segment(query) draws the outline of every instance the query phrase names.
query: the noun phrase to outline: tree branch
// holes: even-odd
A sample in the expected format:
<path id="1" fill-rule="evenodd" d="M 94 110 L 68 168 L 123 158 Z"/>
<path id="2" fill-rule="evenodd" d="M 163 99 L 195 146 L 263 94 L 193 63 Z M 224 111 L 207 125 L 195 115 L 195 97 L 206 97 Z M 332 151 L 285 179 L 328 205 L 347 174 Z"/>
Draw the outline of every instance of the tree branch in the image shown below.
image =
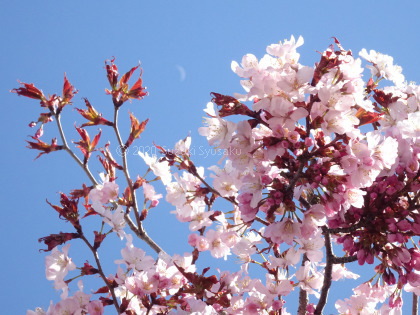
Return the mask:
<path id="1" fill-rule="evenodd" d="M 86 238 L 83 233 L 82 234 L 81 232 L 80 237 L 85 243 L 89 248 L 93 255 L 97 266 L 98 272 L 100 276 L 108 288 L 113 300 L 113 303 L 119 315 L 120 308 L 117 297 L 116 297 L 114 289 L 111 284 L 106 277 L 104 273 L 102 268 L 97 250 L 94 248 Z"/>
<path id="2" fill-rule="evenodd" d="M 114 112 L 114 123 L 113 128 L 118 141 L 119 147 L 120 145 L 123 164 L 123 171 L 128 185 L 130 189 L 133 200 L 133 204 L 134 214 L 137 224 L 137 228 L 127 213 L 124 217 L 126 222 L 129 226 L 132 231 L 142 240 L 146 242 L 156 253 L 164 252 L 162 248 L 153 240 L 150 238 L 144 228 L 140 218 L 136 194 L 133 184 L 131 180 L 128 168 L 127 155 L 127 149 L 123 143 L 120 134 L 118 127 L 118 109 L 119 108 L 115 107 Z"/>
<path id="3" fill-rule="evenodd" d="M 323 286 L 321 290 L 321 294 L 316 308 L 314 314 L 317 315 L 321 315 L 324 307 L 325 307 L 327 301 L 329 289 L 330 289 L 332 280 L 333 253 L 331 241 L 329 232 L 327 228 L 323 226 L 323 232 L 325 240 L 326 254 L 326 265 L 324 271 L 324 279 Z"/>
<path id="4" fill-rule="evenodd" d="M 96 180 L 88 168 L 88 166 L 83 164 L 83 163 L 69 147 L 63 130 L 60 119 L 60 114 L 55 114 L 53 113 L 56 119 L 58 130 L 60 134 L 61 139 L 63 143 L 63 147 L 76 162 L 84 171 L 94 186 L 98 185 L 97 181 Z"/>
<path id="5" fill-rule="evenodd" d="M 337 257 L 333 255 L 332 259 L 332 263 L 335 264 L 342 264 L 356 261 L 357 259 L 357 255 L 341 257 Z"/>
<path id="6" fill-rule="evenodd" d="M 307 305 L 309 300 L 308 297 L 307 291 L 302 288 L 300 288 L 299 295 L 299 302 L 298 315 L 305 315 L 306 313 Z M 306 254 L 303 255 L 302 264 L 300 265 L 304 266 L 306 261 L 308 261 Z"/>

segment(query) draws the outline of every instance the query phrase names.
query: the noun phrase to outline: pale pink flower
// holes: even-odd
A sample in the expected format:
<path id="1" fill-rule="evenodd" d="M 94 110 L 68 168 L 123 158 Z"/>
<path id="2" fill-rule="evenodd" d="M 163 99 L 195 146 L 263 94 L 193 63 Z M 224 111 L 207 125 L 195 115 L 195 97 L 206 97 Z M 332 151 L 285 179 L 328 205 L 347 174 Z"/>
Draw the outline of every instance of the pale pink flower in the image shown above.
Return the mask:
<path id="1" fill-rule="evenodd" d="M 103 204 L 109 203 L 117 198 L 119 193 L 119 186 L 115 183 L 117 182 L 109 182 L 108 176 L 101 173 L 100 175 L 102 179 L 103 183 L 103 184 L 97 186 L 89 192 L 89 199 L 93 202 L 99 202 Z"/>
<path id="2" fill-rule="evenodd" d="M 256 245 L 260 243 L 261 243 L 261 236 L 258 234 L 254 232 L 248 232 L 248 233 L 242 236 L 239 240 L 232 248 L 232 252 L 239 257 L 240 260 L 245 263 L 249 263 L 252 255 L 256 253 L 257 249 Z"/>
<path id="3" fill-rule="evenodd" d="M 338 300 L 335 304 L 336 309 L 342 314 L 351 315 L 355 314 L 362 315 L 370 315 L 375 313 L 375 307 L 377 303 L 375 300 L 364 295 L 354 295 L 349 298 L 344 300 Z"/>
<path id="4" fill-rule="evenodd" d="M 390 169 L 396 161 L 398 154 L 398 144 L 397 140 L 391 137 L 385 137 L 377 131 L 375 132 L 370 132 L 366 134 L 366 138 L 368 146 L 372 153 L 371 155 L 375 162 L 375 167 L 382 169 Z"/>
<path id="5" fill-rule="evenodd" d="M 200 314 L 207 315 L 217 315 L 218 313 L 212 306 L 208 305 L 203 301 L 202 300 L 198 300 L 192 297 L 186 298 L 186 302 L 188 303 L 189 308 L 188 313 L 184 313 L 186 314 L 197 315 L 202 315 Z"/>
<path id="6" fill-rule="evenodd" d="M 343 195 L 344 199 L 344 207 L 348 209 L 350 205 L 357 208 L 362 208 L 364 205 L 364 197 L 362 196 L 366 195 L 366 191 L 363 191 L 359 189 L 347 189 Z M 349 206 L 345 205 L 348 204 Z"/>
<path id="7" fill-rule="evenodd" d="M 185 154 L 189 155 L 190 154 L 191 138 L 192 137 L 188 136 L 184 139 L 182 139 L 178 141 L 175 145 L 174 150 L 175 151 L 174 153 L 178 155 Z"/>
<path id="8" fill-rule="evenodd" d="M 239 77 L 246 78 L 252 77 L 253 74 L 258 71 L 259 65 L 258 59 L 253 55 L 251 54 L 245 54 L 242 59 L 241 66 L 239 66 L 238 62 L 234 61 L 231 62 L 231 67 L 232 71 L 236 73 Z"/>
<path id="9" fill-rule="evenodd" d="M 379 310 L 378 309 L 378 314 L 383 315 L 403 315 L 402 310 L 402 309 L 400 306 L 392 307 L 391 306 L 387 304 L 383 304 Z"/>
<path id="10" fill-rule="evenodd" d="M 360 276 L 348 270 L 347 268 L 340 264 L 335 264 L 333 265 L 332 276 L 332 281 L 337 281 L 344 278 L 353 279 L 358 279 Z"/>
<path id="11" fill-rule="evenodd" d="M 183 172 L 181 178 L 176 172 L 174 175 L 176 182 L 173 182 L 166 186 L 167 193 L 166 196 L 166 201 L 177 207 L 181 209 L 185 208 L 186 213 L 180 213 L 183 212 L 177 209 L 177 215 L 184 217 L 189 217 L 192 215 L 189 212 L 193 211 L 193 208 L 198 207 L 205 206 L 204 199 L 203 197 L 196 197 L 195 193 L 197 189 L 201 184 L 201 180 L 187 172 Z M 197 167 L 197 172 L 201 178 L 205 179 L 204 172 L 204 168 L 200 167 Z"/>
<path id="12" fill-rule="evenodd" d="M 322 128 L 327 134 L 332 133 L 336 133 L 341 135 L 346 134 L 352 136 L 355 129 L 355 126 L 359 124 L 359 120 L 355 115 L 355 111 L 351 110 L 346 111 L 342 112 L 334 110 L 329 110 L 324 117 L 324 122 L 321 124 Z"/>
<path id="13" fill-rule="evenodd" d="M 126 264 L 128 269 L 134 269 L 138 271 L 146 270 L 150 268 L 150 267 L 154 265 L 155 261 L 151 256 L 146 256 L 146 253 L 140 248 L 135 247 L 132 243 L 132 235 L 128 234 L 126 236 L 127 241 L 126 243 L 126 247 L 121 250 L 121 254 L 122 258 L 121 260 L 116 260 L 115 263 L 118 264 Z"/>
<path id="14" fill-rule="evenodd" d="M 413 113 L 409 113 L 407 119 L 400 121 L 397 122 L 397 128 L 401 134 L 404 139 L 413 139 L 413 140 L 417 139 L 417 142 L 420 137 L 420 111 L 417 111 Z"/>
<path id="15" fill-rule="evenodd" d="M 143 186 L 144 195 L 146 200 L 154 201 L 158 201 L 158 199 L 162 198 L 162 194 L 156 194 L 154 187 L 151 184 L 147 183 L 143 183 L 142 188 Z"/>
<path id="16" fill-rule="evenodd" d="M 256 208 L 259 202 L 261 201 L 262 197 L 262 192 L 264 188 L 264 186 L 261 182 L 261 177 L 257 174 L 247 174 L 249 175 L 245 175 L 242 179 L 242 185 L 240 186 L 240 190 L 241 194 L 246 194 L 250 196 L 251 196 L 250 205 L 251 208 Z"/>
<path id="17" fill-rule="evenodd" d="M 359 53 L 360 56 L 372 64 L 372 66 L 367 66 L 371 71 L 372 76 L 383 77 L 386 79 L 393 81 L 397 85 L 401 85 L 404 81 L 405 78 L 402 74 L 402 67 L 393 64 L 393 57 L 372 50 L 368 53 L 366 49 L 362 49 Z"/>
<path id="18" fill-rule="evenodd" d="M 116 210 L 112 211 L 109 211 L 103 218 L 105 223 L 109 224 L 112 228 L 115 233 L 117 233 L 120 238 L 120 239 L 124 239 L 125 233 L 124 229 L 126 224 L 124 216 L 124 211 L 121 206 L 118 206 Z"/>
<path id="19" fill-rule="evenodd" d="M 241 186 L 241 182 L 242 174 L 232 166 L 232 160 L 227 160 L 223 169 L 218 168 L 217 166 L 212 166 L 208 168 L 216 174 L 212 174 L 209 176 L 213 178 L 213 187 L 224 197 L 236 196 L 240 186 Z"/>
<path id="20" fill-rule="evenodd" d="M 164 185 L 168 185 L 171 181 L 172 180 L 172 176 L 170 171 L 170 167 L 168 161 L 158 161 L 157 157 L 155 156 L 149 156 L 148 152 L 144 153 L 140 151 L 139 150 L 139 155 L 150 168 L 156 176 L 158 176 Z"/>
<path id="21" fill-rule="evenodd" d="M 210 244 L 208 240 L 203 236 L 202 236 L 195 234 L 190 234 L 188 238 L 188 243 L 192 246 L 196 247 L 200 252 L 203 251 L 209 250 L 210 246 Z"/>
<path id="22" fill-rule="evenodd" d="M 81 312 L 79 305 L 79 304 L 75 299 L 71 298 L 67 298 L 67 299 L 62 300 L 53 306 L 49 308 L 47 315 L 48 314 L 61 314 L 65 315 L 68 314 L 76 314 L 77 311 Z"/>
<path id="23" fill-rule="evenodd" d="M 316 291 L 322 288 L 324 275 L 317 271 L 316 271 L 309 261 L 306 261 L 304 265 L 300 267 L 296 273 L 296 277 L 299 282 L 299 286 L 310 294 L 314 294 L 318 299 L 320 294 Z"/>
<path id="24" fill-rule="evenodd" d="M 351 94 L 344 94 L 342 91 L 344 82 L 334 83 L 335 79 L 334 77 L 329 77 L 325 82 L 325 78 L 319 83 L 317 87 L 318 91 L 318 95 L 322 105 L 324 106 L 324 111 L 329 110 L 334 110 L 337 114 L 343 112 L 349 111 L 354 104 L 353 98 Z"/>
<path id="25" fill-rule="evenodd" d="M 125 282 L 127 289 L 132 293 L 136 295 L 140 295 L 149 294 L 158 291 L 158 278 L 153 270 L 146 271 L 136 272 L 132 276 L 127 278 Z"/>
<path id="26" fill-rule="evenodd" d="M 67 275 L 69 271 L 76 269 L 76 266 L 68 255 L 68 251 L 70 246 L 70 243 L 62 247 L 62 252 L 56 247 L 52 250 L 51 254 L 45 258 L 46 274 L 46 278 L 49 280 L 58 281 L 63 280 L 66 275 Z"/>
<path id="27" fill-rule="evenodd" d="M 33 311 L 31 310 L 27 310 L 26 315 L 47 315 L 47 314 L 42 308 L 38 307 Z"/>
<path id="28" fill-rule="evenodd" d="M 282 257 L 276 257 L 270 256 L 269 260 L 271 265 L 274 267 L 278 267 L 282 269 L 286 269 L 290 266 L 292 266 L 296 265 L 299 261 L 301 257 L 301 256 L 300 252 L 293 247 L 290 247 L 290 248 L 283 252 L 281 256 Z"/>
<path id="29" fill-rule="evenodd" d="M 225 120 L 219 117 L 218 113 L 214 110 L 214 106 L 212 102 L 208 103 L 205 111 L 211 118 L 205 117 L 204 120 L 208 127 L 200 127 L 198 131 L 200 135 L 205 136 L 211 146 L 215 145 L 222 148 L 226 147 L 232 138 L 236 125 L 235 123 Z"/>
<path id="30" fill-rule="evenodd" d="M 275 243 L 280 244 L 284 242 L 289 245 L 292 245 L 294 237 L 300 237 L 300 228 L 301 224 L 290 219 L 285 219 L 280 222 L 275 222 L 269 225 L 266 229 L 264 233 L 264 237 L 268 237 Z"/>
<path id="31" fill-rule="evenodd" d="M 193 259 L 193 257 L 191 253 L 184 253 L 183 257 L 179 255 L 175 255 L 172 257 L 172 261 L 178 265 L 178 266 L 183 268 L 186 272 L 189 272 L 194 273 L 196 270 L 196 266 L 192 263 Z"/>
<path id="32" fill-rule="evenodd" d="M 88 311 L 90 315 L 102 315 L 104 311 L 104 308 L 102 302 L 99 300 L 94 300 L 89 303 L 87 307 L 87 311 Z"/>
<path id="33" fill-rule="evenodd" d="M 224 257 L 225 260 L 228 257 L 226 256 L 230 254 L 230 249 L 223 241 L 221 237 L 222 237 L 222 232 L 213 230 L 208 230 L 205 236 L 206 239 L 209 245 L 209 249 L 212 256 L 216 258 L 219 258 Z"/>
<path id="34" fill-rule="evenodd" d="M 301 253 L 305 253 L 308 259 L 312 262 L 319 262 L 322 260 L 323 254 L 322 248 L 324 247 L 324 240 L 322 237 L 322 235 L 318 229 L 318 233 L 309 238 L 299 238 L 295 241 L 300 244 L 299 252 Z"/>
<path id="35" fill-rule="evenodd" d="M 235 231 L 225 231 L 223 232 L 222 232 L 221 236 L 220 236 L 223 242 L 230 248 L 234 247 L 239 241 L 241 239 Z"/>
<path id="36" fill-rule="evenodd" d="M 304 238 L 308 238 L 315 234 L 318 231 L 319 227 L 325 225 L 327 220 L 326 217 L 326 213 L 325 206 L 319 204 L 315 204 L 307 211 L 305 211 L 304 216 L 301 227 L 301 234 Z"/>
<path id="37" fill-rule="evenodd" d="M 301 36 L 296 40 L 292 34 L 290 40 L 285 39 L 283 43 L 279 41 L 279 44 L 273 44 L 267 47 L 267 53 L 279 58 L 278 59 L 280 64 L 283 65 L 287 63 L 292 65 L 297 64 L 299 60 L 300 54 L 296 52 L 297 48 L 303 45 L 304 41 L 303 37 Z"/>
<path id="38" fill-rule="evenodd" d="M 267 293 L 271 294 L 274 296 L 280 296 L 278 295 L 287 296 L 292 290 L 293 292 L 294 287 L 291 280 L 287 278 L 285 273 L 283 272 L 278 272 L 278 273 L 275 280 L 272 275 L 267 274 L 266 277 L 266 284 L 264 289 L 268 292 Z"/>
<path id="39" fill-rule="evenodd" d="M 209 217 L 214 214 L 214 211 L 206 211 L 208 212 L 201 211 L 197 211 L 194 216 L 191 217 L 191 221 L 189 227 L 190 231 L 196 231 L 202 228 L 202 227 L 206 227 L 211 226 L 213 222 Z"/>
<path id="40" fill-rule="evenodd" d="M 285 129 L 292 130 L 294 129 L 296 122 L 305 117 L 308 116 L 308 111 L 301 107 L 296 108 L 293 104 L 286 100 L 281 97 L 274 97 L 271 102 L 271 107 L 270 105 L 269 111 L 274 117 L 269 119 L 268 122 L 270 128 L 274 129 L 278 128 L 278 125 Z"/>

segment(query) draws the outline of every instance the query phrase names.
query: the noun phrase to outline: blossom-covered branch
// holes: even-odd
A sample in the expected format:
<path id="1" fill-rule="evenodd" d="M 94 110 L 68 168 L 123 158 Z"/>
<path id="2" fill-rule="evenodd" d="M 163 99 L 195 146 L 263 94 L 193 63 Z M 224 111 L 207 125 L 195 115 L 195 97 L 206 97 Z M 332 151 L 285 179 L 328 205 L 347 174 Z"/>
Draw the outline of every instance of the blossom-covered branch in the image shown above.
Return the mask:
<path id="1" fill-rule="evenodd" d="M 105 306 L 113 304 L 120 314 L 289 314 L 288 310 L 296 306 L 298 314 L 321 314 L 329 304 L 328 295 L 336 280 L 360 277 L 347 269 L 347 264 L 357 261 L 360 266 L 376 265 L 370 269 L 373 275 L 353 289 L 353 296 L 334 302 L 339 314 L 402 314 L 403 291 L 420 295 L 420 254 L 418 242 L 420 231 L 419 169 L 420 145 L 420 87 L 406 82 L 401 69 L 390 56 L 363 49 L 357 58 L 334 37 L 334 44 L 321 53 L 319 62 L 313 67 L 300 65 L 298 49 L 303 43 L 303 37 L 289 39 L 269 46 L 262 59 L 247 53 L 240 63 L 232 62 L 231 68 L 240 77 L 245 93 L 231 96 L 213 92 L 205 110 L 204 126 L 198 130 L 223 157 L 219 164 L 205 169 L 192 160 L 191 136 L 178 141 L 172 150 L 157 146 L 162 156 L 138 153 L 149 169 L 144 177 L 130 175 L 126 152 L 147 127 L 148 119 L 141 121 L 131 112 L 127 139 L 122 139 L 118 124 L 118 114 L 125 102 L 147 96 L 141 75 L 131 87 L 128 82 L 139 66 L 134 67 L 120 78 L 114 60 L 106 61 L 106 70 L 110 88 L 106 90 L 114 104 L 114 120 L 107 120 L 85 99 L 86 108 L 77 110 L 88 122 L 76 128 L 82 139 L 76 143 L 84 156 L 83 162 L 75 155 L 66 142 L 59 118 L 65 105 L 70 104 L 75 91 L 66 78 L 62 96 L 47 96 L 33 85 L 24 83 L 13 91 L 20 95 L 39 100 L 42 107 L 49 109 L 30 125 L 41 125 L 29 144 L 29 148 L 41 151 L 40 156 L 64 149 L 70 153 L 92 181 L 93 186 L 75 190 L 62 207 L 52 206 L 76 231 L 72 233 L 55 233 L 42 239 L 51 252 L 48 277 L 63 292 L 62 300 L 43 313 L 52 314 L 60 311 L 102 314 Z M 143 224 L 163 196 L 152 184 L 159 179 L 166 189 L 165 197 L 180 224 L 188 223 L 190 253 L 169 256 L 146 233 Z M 106 286 L 92 291 L 101 295 L 97 300 L 80 291 L 69 297 L 66 276 L 76 268 L 68 254 L 68 243 L 59 251 L 57 247 L 80 237 L 95 256 L 96 268 L 86 264 L 83 276 L 98 273 Z M 97 253 L 107 236 L 114 233 L 125 242 L 115 274 L 106 277 Z M 92 140 L 84 127 L 98 125 L 113 127 L 122 163 L 112 158 L 110 142 L 99 148 L 100 131 Z M 204 251 L 216 260 L 234 255 L 241 263 L 232 270 L 213 272 L 212 263 L 205 259 Z M 102 154 L 100 161 L 104 170 L 101 184 L 89 176 L 88 161 L 96 149 Z M 57 118 L 62 144 L 40 140 L 44 125 Z M 101 228 L 94 231 L 94 242 L 89 241 L 83 229 L 84 218 L 93 215 L 100 219 Z M 132 231 L 137 238 L 146 242 L 158 255 L 156 259 L 134 245 Z M 83 197 L 86 214 L 79 217 L 77 204 Z M 300 290 L 298 303 L 291 301 L 290 292 Z M 339 257 L 334 254 L 337 248 L 345 253 Z M 369 71 L 365 80 L 363 62 Z M 198 262 L 207 267 L 198 269 Z"/>

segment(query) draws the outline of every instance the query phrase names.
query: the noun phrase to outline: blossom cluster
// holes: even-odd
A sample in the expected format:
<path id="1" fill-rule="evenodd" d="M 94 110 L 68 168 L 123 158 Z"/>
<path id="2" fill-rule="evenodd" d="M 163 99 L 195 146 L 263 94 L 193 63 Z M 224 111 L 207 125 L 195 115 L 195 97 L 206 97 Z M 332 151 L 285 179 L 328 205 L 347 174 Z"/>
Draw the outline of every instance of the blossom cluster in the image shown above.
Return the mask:
<path id="1" fill-rule="evenodd" d="M 374 264 L 373 276 L 354 289 L 354 295 L 334 303 L 340 314 L 401 314 L 403 291 L 420 294 L 420 254 L 418 239 L 420 232 L 419 194 L 420 126 L 420 86 L 405 81 L 401 68 L 393 63 L 393 57 L 363 49 L 357 58 L 337 41 L 323 52 L 314 67 L 300 65 L 298 49 L 303 43 L 303 38 L 292 38 L 268 47 L 262 59 L 247 53 L 240 63 L 232 62 L 232 70 L 240 77 L 245 93 L 230 96 L 214 93 L 205 110 L 205 125 L 198 130 L 213 147 L 233 153 L 225 156 L 222 162 L 207 169 L 195 165 L 190 155 L 191 137 L 180 140 L 172 151 L 156 146 L 161 153 L 161 158 L 140 151 L 140 157 L 148 167 L 151 179 L 130 177 L 124 152 L 144 130 L 148 120 L 141 123 L 132 115 L 130 137 L 124 144 L 119 135 L 116 118 L 113 122 L 103 119 L 87 101 L 88 110 L 79 112 L 94 125 L 103 124 L 115 129 L 124 160 L 120 164 L 112 157 L 107 145 L 101 150 L 104 173 L 101 184 L 93 180 L 93 186 L 73 191 L 70 199 L 62 197 L 61 206 L 52 207 L 76 228 L 76 233 L 53 234 L 42 239 L 52 252 L 46 259 L 47 279 L 54 281 L 55 288 L 62 290 L 62 301 L 45 310 L 29 311 L 28 314 L 102 314 L 105 306 L 114 305 L 120 314 L 288 314 L 287 309 L 299 304 L 298 314 L 322 314 L 332 282 L 359 276 L 347 269 L 345 264 L 357 261 L 359 265 Z M 106 277 L 99 264 L 82 268 L 82 275 L 97 274 L 104 280 L 106 286 L 97 290 L 98 300 L 80 291 L 69 297 L 65 276 L 76 267 L 68 255 L 68 244 L 60 251 L 55 247 L 75 238 L 82 238 L 95 255 L 107 235 L 113 232 L 126 241 L 115 274 Z M 166 188 L 165 200 L 173 206 L 173 213 L 178 221 L 188 224 L 191 253 L 170 256 L 149 238 L 142 225 L 149 211 L 157 206 L 163 197 L 152 184 L 158 178 Z M 142 98 L 146 95 L 140 78 L 130 90 L 127 82 L 137 67 L 128 72 L 118 81 L 118 70 L 112 60 L 107 69 L 115 111 L 129 98 Z M 237 257 L 240 261 L 239 269 L 209 275 L 211 268 L 199 270 L 196 263 L 207 251 L 214 259 Z M 48 119 L 57 118 L 64 106 L 54 107 L 34 85 L 24 84 L 16 93 L 41 100 L 41 106 L 50 108 Z M 97 215 L 110 232 L 96 231 L 93 246 L 86 238 L 80 221 L 88 215 Z M 79 164 L 89 173 L 87 163 L 98 142 L 101 133 L 92 141 L 81 126 L 78 130 L 83 139 L 78 144 L 85 158 Z M 38 143 L 29 142 L 30 148 L 41 150 L 41 154 L 68 148 L 67 143 L 47 145 L 36 136 Z M 159 254 L 156 260 L 134 245 L 131 231 Z M 118 170 L 127 178 L 126 188 L 121 193 L 116 174 Z M 80 197 L 85 201 L 86 214 L 82 218 L 76 208 Z M 287 297 L 294 290 L 300 290 L 299 302 L 294 304 Z M 143 192 L 144 208 L 138 208 L 136 193 L 140 188 Z M 265 273 L 265 279 L 254 278 L 252 268 Z M 370 71 L 365 81 L 363 62 Z M 333 253 L 338 249 L 345 253 L 341 258 Z M 245 119 L 227 120 L 228 116 L 238 116 Z"/>

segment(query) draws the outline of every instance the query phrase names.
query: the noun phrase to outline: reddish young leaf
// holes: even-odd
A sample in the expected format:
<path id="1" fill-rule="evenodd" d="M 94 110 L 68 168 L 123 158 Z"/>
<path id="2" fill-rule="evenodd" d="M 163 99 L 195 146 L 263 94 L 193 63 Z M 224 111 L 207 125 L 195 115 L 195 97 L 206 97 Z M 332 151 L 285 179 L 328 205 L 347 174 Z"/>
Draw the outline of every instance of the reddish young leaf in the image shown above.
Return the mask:
<path id="1" fill-rule="evenodd" d="M 110 143 L 109 145 L 109 141 L 104 147 L 104 150 L 100 150 L 101 152 L 108 161 L 116 168 L 120 170 L 123 170 L 123 167 L 119 164 L 116 161 L 113 157 L 109 149 Z"/>
<path id="2" fill-rule="evenodd" d="M 397 96 L 395 96 L 391 93 L 385 93 L 385 92 L 381 90 L 375 89 L 374 92 L 373 97 L 375 100 L 377 102 L 382 106 L 386 108 L 392 103 L 396 102 L 397 101 L 399 97 Z"/>
<path id="3" fill-rule="evenodd" d="M 43 243 L 49 247 L 46 249 L 42 249 L 39 251 L 43 251 L 45 252 L 50 251 L 56 247 L 56 246 L 61 245 L 68 241 L 73 239 L 80 238 L 80 235 L 77 233 L 65 233 L 61 232 L 58 234 L 52 234 L 48 236 L 40 238 L 37 242 L 45 242 Z"/>
<path id="4" fill-rule="evenodd" d="M 114 63 L 115 59 L 114 57 L 113 59 L 105 61 L 105 64 L 107 75 L 108 80 L 111 86 L 112 90 L 114 90 L 118 81 L 118 76 L 119 76 L 117 67 Z M 107 91 L 106 89 L 107 93 L 111 94 L 111 93 L 108 89 Z M 107 63 L 110 62 L 110 64 Z"/>
<path id="5" fill-rule="evenodd" d="M 253 117 L 255 116 L 255 112 L 251 111 L 248 107 L 240 102 L 235 98 L 230 96 L 224 95 L 217 93 L 213 92 L 209 94 L 211 94 L 213 98 L 212 97 L 212 102 L 216 103 L 217 106 L 222 106 L 219 110 L 220 117 L 225 117 L 233 115 L 245 115 Z"/>
<path id="6" fill-rule="evenodd" d="M 135 139 L 139 138 L 141 133 L 143 132 L 145 128 L 147 123 L 148 123 L 149 119 L 147 119 L 144 121 L 140 123 L 139 122 L 137 118 L 131 113 L 130 112 L 131 128 L 129 137 L 125 145 L 127 147 L 129 147 Z"/>
<path id="7" fill-rule="evenodd" d="M 82 188 L 80 189 L 75 189 L 70 192 L 70 194 L 73 199 L 83 198 L 87 199 L 89 193 L 93 188 L 93 186 L 91 186 L 89 187 L 84 184 L 82 184 Z"/>
<path id="8" fill-rule="evenodd" d="M 62 207 L 55 205 L 51 204 L 47 199 L 47 203 L 59 213 L 59 218 L 63 217 L 64 219 L 68 221 L 75 227 L 78 232 L 81 231 L 81 227 L 79 222 L 78 203 L 78 199 L 69 199 L 66 194 L 62 193 L 60 193 L 60 202 L 62 206 Z"/>
<path id="9" fill-rule="evenodd" d="M 77 92 L 77 91 L 72 84 L 71 85 L 67 78 L 65 74 L 64 76 L 63 92 L 60 106 L 61 108 L 68 104 L 70 104 L 72 99 Z"/>
<path id="10" fill-rule="evenodd" d="M 122 77 L 118 82 L 118 69 L 114 62 L 115 59 L 112 59 L 109 65 L 106 60 L 106 63 L 107 76 L 111 86 L 111 90 L 105 89 L 107 94 L 112 95 L 114 106 L 117 108 L 121 106 L 125 102 L 130 99 L 141 99 L 147 95 L 146 88 L 141 84 L 143 83 L 141 77 L 137 80 L 135 84 L 130 89 L 128 85 L 128 81 L 139 66 L 133 67 L 126 73 Z"/>
<path id="11" fill-rule="evenodd" d="M 51 152 L 61 150 L 65 147 L 61 145 L 57 145 L 57 140 L 56 138 L 52 139 L 52 140 L 51 144 L 48 144 L 39 139 L 35 137 L 30 137 L 33 139 L 37 141 L 38 142 L 35 142 L 27 141 L 29 145 L 27 148 L 34 149 L 41 151 L 43 151 L 34 159 L 38 159 L 41 155 L 50 153 Z"/>
<path id="12" fill-rule="evenodd" d="M 126 187 L 125 191 L 124 189 L 123 197 L 118 199 L 118 204 L 121 205 L 129 207 L 133 206 L 133 198 L 130 187 Z"/>
<path id="13" fill-rule="evenodd" d="M 108 287 L 106 286 L 102 286 L 104 287 L 99 288 L 97 291 L 93 292 L 95 294 L 108 293 L 109 291 Z M 112 303 L 110 304 L 108 305 L 110 305 L 114 304 Z"/>
<path id="14" fill-rule="evenodd" d="M 108 234 L 103 234 L 96 231 L 94 231 L 95 236 L 94 241 L 94 245 L 93 247 L 95 250 L 99 248 L 103 240 L 104 240 L 107 235 Z"/>
<path id="15" fill-rule="evenodd" d="M 139 68 L 139 64 L 138 66 L 132 68 L 122 76 L 119 82 L 120 87 L 122 87 L 126 85 L 128 81 L 131 77 L 135 70 Z"/>
<path id="16" fill-rule="evenodd" d="M 98 269 L 95 268 L 88 263 L 88 261 L 86 261 L 81 269 L 81 274 L 84 275 L 91 275 L 99 273 Z"/>
<path id="17" fill-rule="evenodd" d="M 98 214 L 93 208 L 90 204 L 85 204 L 83 205 L 87 211 L 86 212 L 83 216 L 82 219 L 91 215 L 96 215 Z"/>
<path id="18" fill-rule="evenodd" d="M 23 86 L 21 87 L 16 89 L 16 88 L 11 90 L 12 93 L 16 93 L 20 96 L 24 96 L 26 97 L 40 100 L 42 105 L 42 103 L 46 99 L 42 91 L 35 87 L 34 84 L 30 84 L 21 82 L 18 82 Z"/>
<path id="19" fill-rule="evenodd" d="M 144 182 L 145 184 L 146 180 L 139 176 L 138 176 L 136 180 L 133 185 L 133 189 L 137 189 L 140 188 L 143 184 Z"/>
<path id="20" fill-rule="evenodd" d="M 86 165 L 88 160 L 90 157 L 91 153 L 95 151 L 95 147 L 96 147 L 99 141 L 101 134 L 101 129 L 99 132 L 94 138 L 91 142 L 88 132 L 85 129 L 81 128 L 75 127 L 78 132 L 82 138 L 83 139 L 78 142 L 74 142 L 84 155 L 84 164 Z"/>
<path id="21" fill-rule="evenodd" d="M 382 119 L 383 114 L 378 113 L 374 112 L 368 112 L 362 108 L 359 108 L 356 114 L 356 116 L 359 120 L 359 125 L 357 126 L 362 126 L 368 124 L 370 124 L 376 122 L 381 119 Z"/>
<path id="22" fill-rule="evenodd" d="M 115 181 L 116 177 L 116 173 L 115 168 L 108 160 L 104 159 L 100 156 L 98 156 L 98 158 L 100 162 L 104 168 L 106 172 L 107 176 L 108 174 L 109 180 L 110 182 Z"/>
<path id="23" fill-rule="evenodd" d="M 82 128 L 86 126 L 101 125 L 113 126 L 114 124 L 106 119 L 102 117 L 102 114 L 98 113 L 95 109 L 86 98 L 84 100 L 87 107 L 87 109 L 85 110 L 77 108 L 76 109 L 83 117 L 89 121 L 89 122 L 85 123 L 81 125 Z"/>
<path id="24" fill-rule="evenodd" d="M 129 99 L 141 99 L 148 94 L 145 90 L 146 90 L 146 87 L 143 87 L 143 82 L 141 76 L 134 84 L 128 92 L 127 94 Z"/>

